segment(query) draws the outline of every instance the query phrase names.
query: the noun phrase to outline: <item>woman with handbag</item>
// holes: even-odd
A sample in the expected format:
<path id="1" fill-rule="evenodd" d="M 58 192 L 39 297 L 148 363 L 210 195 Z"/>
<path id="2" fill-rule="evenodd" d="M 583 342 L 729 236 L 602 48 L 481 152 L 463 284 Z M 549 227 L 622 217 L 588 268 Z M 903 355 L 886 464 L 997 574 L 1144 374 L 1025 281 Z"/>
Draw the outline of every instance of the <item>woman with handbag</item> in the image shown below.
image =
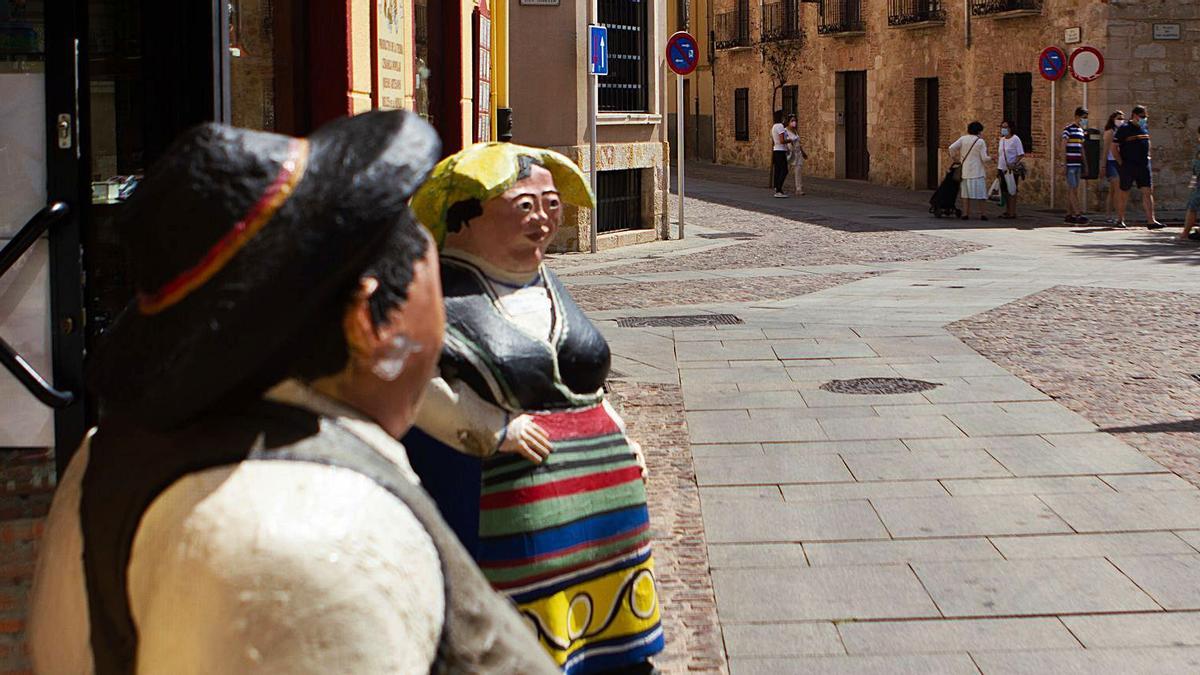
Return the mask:
<path id="1" fill-rule="evenodd" d="M 1018 184 L 1025 176 L 1025 168 L 1023 164 L 1023 158 L 1025 153 L 1021 139 L 1013 133 L 1013 125 L 1011 121 L 1005 120 L 1002 124 L 1000 130 L 1000 138 L 998 142 L 998 176 L 1001 193 L 1001 205 L 1006 208 L 1006 212 L 999 217 L 1003 219 L 1016 219 L 1016 212 Z"/>
<path id="2" fill-rule="evenodd" d="M 948 147 L 950 157 L 956 158 L 956 162 L 961 173 L 960 195 L 964 204 L 964 212 L 960 219 L 966 220 L 971 217 L 973 201 L 979 214 L 979 219 L 983 221 L 989 220 L 983 212 L 983 203 L 987 198 L 987 188 L 985 163 L 992 161 L 987 151 L 986 142 L 981 137 L 984 127 L 979 121 L 972 121 L 967 128 L 967 132 Z"/>

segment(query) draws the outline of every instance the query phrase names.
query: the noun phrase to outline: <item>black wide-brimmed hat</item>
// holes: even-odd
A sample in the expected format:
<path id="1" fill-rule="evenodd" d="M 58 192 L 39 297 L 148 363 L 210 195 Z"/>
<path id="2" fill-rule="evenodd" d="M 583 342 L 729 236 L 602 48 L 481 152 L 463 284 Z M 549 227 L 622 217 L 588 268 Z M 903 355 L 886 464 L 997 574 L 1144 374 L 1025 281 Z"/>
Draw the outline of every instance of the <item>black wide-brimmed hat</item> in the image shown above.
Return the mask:
<path id="1" fill-rule="evenodd" d="M 214 124 L 202 125 L 183 134 L 151 169 L 127 205 L 118 230 L 130 257 L 136 294 L 89 358 L 88 380 L 106 410 L 157 428 L 168 428 L 187 421 L 243 387 L 322 310 L 354 283 L 395 227 L 417 227 L 406 202 L 438 157 L 440 145 L 434 130 L 414 113 L 380 110 L 330 122 L 305 139 Z"/>

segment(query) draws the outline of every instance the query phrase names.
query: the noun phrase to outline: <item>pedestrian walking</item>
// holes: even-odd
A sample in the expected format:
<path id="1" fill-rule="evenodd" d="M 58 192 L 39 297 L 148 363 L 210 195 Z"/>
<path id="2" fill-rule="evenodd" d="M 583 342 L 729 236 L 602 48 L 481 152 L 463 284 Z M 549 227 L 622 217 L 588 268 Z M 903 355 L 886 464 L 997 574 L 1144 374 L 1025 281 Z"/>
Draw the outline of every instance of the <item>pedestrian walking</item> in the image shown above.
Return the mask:
<path id="1" fill-rule="evenodd" d="M 795 114 L 788 115 L 787 131 L 789 142 L 789 164 L 795 180 L 795 193 L 800 196 L 804 195 L 802 180 L 802 169 L 807 157 L 798 133 L 798 120 Z"/>
<path id="2" fill-rule="evenodd" d="M 1025 151 L 1021 139 L 1013 133 L 1013 122 L 1005 120 L 1001 125 L 998 146 L 998 176 L 1001 193 L 1001 205 L 1006 208 L 1006 212 L 999 217 L 1006 219 L 1015 219 L 1017 215 L 1016 210 L 1017 203 L 1018 183 L 1025 178 L 1025 169 L 1023 162 Z"/>
<path id="3" fill-rule="evenodd" d="M 1119 166 L 1115 158 L 1113 150 L 1113 138 L 1117 130 L 1126 123 L 1124 111 L 1116 110 L 1109 117 L 1104 127 L 1103 140 L 1103 146 L 1106 152 L 1105 175 L 1108 186 L 1108 194 L 1106 200 L 1106 222 L 1113 225 L 1118 222 L 1115 216 L 1116 205 L 1120 189 Z"/>
<path id="4" fill-rule="evenodd" d="M 1120 191 L 1117 204 L 1118 218 L 1118 227 L 1126 228 L 1125 215 L 1130 191 L 1135 183 L 1141 192 L 1147 229 L 1160 229 L 1164 226 L 1155 217 L 1155 205 L 1152 181 L 1151 148 L 1151 139 L 1148 124 L 1148 114 L 1145 106 L 1137 105 L 1132 110 L 1129 122 L 1115 132 L 1112 145 L 1114 157 L 1119 164 L 1120 184 Z"/>
<path id="5" fill-rule="evenodd" d="M 1200 209 L 1200 128 L 1197 128 L 1197 143 L 1191 167 L 1192 175 L 1190 182 L 1192 192 L 1188 202 L 1185 224 L 1179 239 L 1184 240 L 1200 241 L 1200 231 L 1193 232 L 1197 219 L 1197 213 Z"/>
<path id="6" fill-rule="evenodd" d="M 787 129 L 783 123 L 784 115 L 783 110 L 776 110 L 773 115 L 774 123 L 770 130 L 772 145 L 772 183 L 774 190 L 774 198 L 786 198 L 787 196 L 783 191 L 783 185 L 788 173 L 788 155 L 789 143 Z"/>
<path id="7" fill-rule="evenodd" d="M 1068 212 L 1064 219 L 1066 223 L 1083 224 L 1090 221 L 1082 212 L 1079 188 L 1086 159 L 1085 139 L 1089 113 L 1086 108 L 1080 107 L 1075 110 L 1075 120 L 1065 127 L 1061 135 L 1063 147 L 1065 181 L 1067 186 Z"/>
<path id="8" fill-rule="evenodd" d="M 987 148 L 987 143 L 981 137 L 985 125 L 977 121 L 972 121 L 967 128 L 967 132 L 948 147 L 950 157 L 955 158 L 961 169 L 960 195 L 964 205 L 964 212 L 960 219 L 966 220 L 971 216 L 973 202 L 980 220 L 987 221 L 987 217 L 983 212 L 983 204 L 987 198 L 986 170 L 985 163 L 991 161 Z"/>

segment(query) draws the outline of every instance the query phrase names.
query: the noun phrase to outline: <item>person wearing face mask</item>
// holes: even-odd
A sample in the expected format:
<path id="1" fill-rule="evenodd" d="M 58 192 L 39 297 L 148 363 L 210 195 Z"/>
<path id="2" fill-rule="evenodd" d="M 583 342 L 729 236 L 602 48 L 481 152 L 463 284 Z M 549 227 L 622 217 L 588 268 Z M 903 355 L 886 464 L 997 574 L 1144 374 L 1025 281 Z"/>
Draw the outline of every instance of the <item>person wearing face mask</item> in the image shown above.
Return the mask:
<path id="1" fill-rule="evenodd" d="M 1108 182 L 1108 194 L 1106 200 L 1106 222 L 1110 224 L 1117 224 L 1115 213 L 1120 183 L 1119 178 L 1119 165 L 1115 158 L 1113 148 L 1113 138 L 1117 130 L 1125 124 L 1125 114 L 1120 110 L 1115 110 L 1109 117 L 1105 125 L 1102 142 L 1107 154 L 1105 169 L 1105 177 Z"/>
<path id="2" fill-rule="evenodd" d="M 1007 211 L 999 217 L 1003 219 L 1016 219 L 1016 213 L 1018 182 L 1024 178 L 1025 169 L 1022 162 L 1025 153 L 1021 139 L 1012 132 L 1013 126 L 1011 121 L 1005 121 L 1001 124 L 997 163 L 1001 190 L 1001 202 Z"/>
<path id="3" fill-rule="evenodd" d="M 1197 128 L 1197 143 L 1191 166 L 1191 173 L 1190 186 L 1192 190 L 1187 206 L 1186 219 L 1185 224 L 1180 236 L 1180 240 L 1200 241 L 1200 231 L 1196 232 L 1192 231 L 1196 224 L 1198 211 L 1200 211 L 1200 128 Z"/>
<path id="4" fill-rule="evenodd" d="M 1079 189 L 1084 167 L 1087 161 L 1085 145 L 1086 131 L 1088 124 L 1088 109 L 1080 107 L 1075 110 L 1075 120 L 1064 129 L 1061 135 L 1063 146 L 1065 180 L 1067 185 L 1068 211 L 1064 222 L 1075 224 L 1083 224 L 1088 222 L 1088 218 L 1082 213 Z"/>
<path id="5" fill-rule="evenodd" d="M 1151 141 L 1148 126 L 1148 114 L 1145 106 L 1137 105 L 1131 112 L 1130 122 L 1118 129 L 1114 135 L 1112 146 L 1114 157 L 1118 163 L 1120 175 L 1120 189 L 1117 205 L 1119 227 L 1126 227 L 1125 216 L 1130 191 L 1135 183 L 1141 193 L 1147 229 L 1160 229 L 1164 226 L 1155 218 L 1155 202 L 1153 193 L 1151 159 Z"/>
<path id="6" fill-rule="evenodd" d="M 789 162 L 795 177 L 795 193 L 800 196 L 805 195 L 802 183 L 802 168 L 808 157 L 802 145 L 798 131 L 798 121 L 795 113 L 788 116 L 787 133 L 789 144 Z"/>

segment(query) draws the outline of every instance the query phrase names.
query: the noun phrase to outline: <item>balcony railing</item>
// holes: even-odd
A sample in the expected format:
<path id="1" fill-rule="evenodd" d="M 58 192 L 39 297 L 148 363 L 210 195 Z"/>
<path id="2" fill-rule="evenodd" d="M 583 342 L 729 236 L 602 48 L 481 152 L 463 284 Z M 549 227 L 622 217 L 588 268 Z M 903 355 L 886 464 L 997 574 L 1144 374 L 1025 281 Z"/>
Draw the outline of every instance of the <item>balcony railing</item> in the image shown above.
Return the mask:
<path id="1" fill-rule="evenodd" d="M 865 32 L 861 0 L 824 0 L 821 6 L 820 22 L 818 26 L 818 32 L 823 35 L 854 34 Z"/>
<path id="2" fill-rule="evenodd" d="M 941 0 L 889 0 L 889 26 L 898 27 L 927 23 L 944 23 L 946 16 Z"/>
<path id="3" fill-rule="evenodd" d="M 714 45 L 715 49 L 727 49 L 739 47 L 750 46 L 749 14 L 744 8 L 742 9 L 717 14 L 715 18 Z"/>
<path id="4" fill-rule="evenodd" d="M 766 42 L 803 39 L 800 4 L 800 0 L 780 0 L 780 1 L 763 5 L 761 40 Z"/>
<path id="5" fill-rule="evenodd" d="M 1043 6 L 1043 0 L 971 0 L 971 15 L 977 17 L 985 17 L 1001 15 L 1020 16 L 1040 14 Z"/>

